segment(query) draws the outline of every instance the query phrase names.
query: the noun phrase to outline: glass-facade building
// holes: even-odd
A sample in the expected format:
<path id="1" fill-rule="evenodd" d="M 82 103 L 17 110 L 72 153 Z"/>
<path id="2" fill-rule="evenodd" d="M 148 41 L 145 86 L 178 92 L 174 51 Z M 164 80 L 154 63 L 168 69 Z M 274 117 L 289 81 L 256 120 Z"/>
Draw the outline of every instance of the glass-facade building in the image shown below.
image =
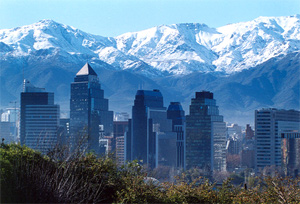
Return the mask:
<path id="1" fill-rule="evenodd" d="M 78 73 L 71 84 L 70 114 L 70 135 L 72 142 L 73 148 L 80 144 L 84 144 L 85 148 L 92 150 L 97 153 L 105 153 L 104 149 L 100 147 L 99 140 L 104 136 L 108 136 L 112 135 L 113 129 L 113 112 L 108 110 L 108 99 L 104 99 L 104 92 L 101 88 L 98 77 L 96 73 L 87 62 Z"/>
<path id="2" fill-rule="evenodd" d="M 185 160 L 184 162 L 185 154 L 185 131 L 184 133 L 185 127 L 185 112 L 179 102 L 171 102 L 168 108 L 167 113 L 167 117 L 172 120 L 172 131 L 176 133 L 177 137 L 176 146 L 176 167 L 180 168 L 184 168 L 185 166 Z"/>
<path id="3" fill-rule="evenodd" d="M 58 139 L 58 135 L 59 121 L 60 111 L 59 106 L 54 104 L 54 93 L 45 92 L 45 90 L 41 88 L 34 87 L 28 80 L 24 80 L 24 86 L 23 91 L 21 94 L 21 100 L 20 107 L 21 105 L 20 118 L 20 139 L 21 145 L 25 145 L 31 148 L 39 151 L 45 154 L 49 151 L 51 151 L 54 146 L 57 145 Z"/>
<path id="4" fill-rule="evenodd" d="M 126 121 L 115 121 L 113 122 L 114 128 L 114 140 L 111 142 L 113 143 L 112 147 L 112 151 L 116 153 L 116 156 L 118 164 L 120 165 L 124 164 L 125 160 L 124 153 L 124 136 L 125 134 L 128 130 L 128 120 Z"/>
<path id="5" fill-rule="evenodd" d="M 163 105 L 163 96 L 159 90 L 138 90 L 135 97 L 134 104 L 132 108 L 132 117 L 129 121 L 128 131 L 125 138 L 125 154 L 126 160 L 138 160 L 140 164 L 147 165 L 151 168 L 154 168 L 160 165 L 176 166 L 176 134 L 172 132 L 172 121 L 167 119 L 167 113 L 166 109 Z"/>
<path id="6" fill-rule="evenodd" d="M 196 167 L 204 169 L 207 171 L 211 171 L 215 170 L 219 171 L 226 170 L 226 125 L 223 121 L 223 116 L 219 115 L 218 105 L 216 105 L 216 101 L 213 97 L 213 93 L 205 91 L 201 92 L 196 92 L 195 97 L 196 98 L 192 98 L 190 108 L 190 114 L 186 116 L 186 154 L 185 158 L 186 162 L 186 168 L 188 169 Z"/>
<path id="7" fill-rule="evenodd" d="M 265 166 L 269 166 L 282 167 L 282 143 L 284 138 L 291 133 L 300 133 L 300 111 L 292 110 L 280 110 L 273 108 L 255 110 L 255 141 L 256 147 L 255 158 L 255 162 L 256 172 L 261 172 Z"/>

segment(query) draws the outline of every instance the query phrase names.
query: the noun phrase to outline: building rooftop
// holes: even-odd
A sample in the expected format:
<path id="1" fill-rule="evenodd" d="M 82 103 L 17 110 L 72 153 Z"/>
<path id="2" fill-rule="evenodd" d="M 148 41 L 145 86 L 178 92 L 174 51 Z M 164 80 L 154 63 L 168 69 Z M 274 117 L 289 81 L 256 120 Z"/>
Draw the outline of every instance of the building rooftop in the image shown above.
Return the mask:
<path id="1" fill-rule="evenodd" d="M 156 89 L 152 90 L 154 91 L 148 90 L 138 90 L 136 94 L 136 96 L 151 96 L 158 97 L 162 97 L 162 95 L 160 91 Z"/>
<path id="2" fill-rule="evenodd" d="M 79 71 L 76 75 L 76 76 L 83 75 L 93 75 L 97 76 L 97 75 L 96 73 L 88 63 L 86 63 Z"/>
<path id="3" fill-rule="evenodd" d="M 30 83 L 30 81 L 26 79 L 24 79 L 23 84 L 23 92 L 45 92 L 45 89 L 43 88 L 36 87 Z"/>
<path id="4" fill-rule="evenodd" d="M 172 111 L 183 110 L 182 106 L 181 106 L 180 102 L 170 102 L 170 104 L 168 108 L 168 111 Z"/>
<path id="5" fill-rule="evenodd" d="M 203 91 L 199 92 L 196 92 L 196 98 L 200 98 L 204 99 L 205 98 L 209 99 L 213 99 L 213 93 L 208 91 Z"/>
<path id="6" fill-rule="evenodd" d="M 283 111 L 288 112 L 286 111 L 295 112 L 299 112 L 299 110 L 291 109 L 284 109 L 270 108 L 263 108 L 256 110 L 260 112 L 261 111 L 278 111 L 285 112 Z"/>

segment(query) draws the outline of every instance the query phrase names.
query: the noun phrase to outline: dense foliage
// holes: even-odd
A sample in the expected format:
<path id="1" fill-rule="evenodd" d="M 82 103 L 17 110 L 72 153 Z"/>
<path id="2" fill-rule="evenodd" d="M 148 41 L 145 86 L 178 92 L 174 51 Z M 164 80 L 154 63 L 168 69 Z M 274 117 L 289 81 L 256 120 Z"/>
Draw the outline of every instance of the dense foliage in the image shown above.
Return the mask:
<path id="1" fill-rule="evenodd" d="M 230 180 L 225 180 L 220 187 L 208 180 L 201 177 L 197 178 L 193 178 L 186 173 L 175 179 L 173 183 L 166 182 L 159 184 L 151 180 L 145 180 L 147 174 L 141 166 L 133 162 L 119 168 L 112 157 L 108 157 L 98 158 L 92 154 L 82 155 L 65 158 L 56 154 L 44 156 L 33 150 L 23 146 L 12 144 L 9 145 L 1 144 L 0 150 L 1 180 L 1 203 L 103 203 L 300 203 L 300 179 L 296 179 L 292 180 L 288 178 L 275 177 L 256 178 L 254 186 L 247 189 L 243 186 L 234 186 Z"/>

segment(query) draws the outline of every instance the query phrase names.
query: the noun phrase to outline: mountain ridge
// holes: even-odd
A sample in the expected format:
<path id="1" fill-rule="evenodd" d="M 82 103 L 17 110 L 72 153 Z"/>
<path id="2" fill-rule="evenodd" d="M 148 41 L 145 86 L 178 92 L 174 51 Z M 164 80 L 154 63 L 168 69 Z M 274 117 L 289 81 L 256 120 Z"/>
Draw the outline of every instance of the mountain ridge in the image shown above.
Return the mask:
<path id="1" fill-rule="evenodd" d="M 290 109 L 300 109 L 300 75 L 299 71 L 300 53 L 300 15 L 291 17 L 279 17 L 274 21 L 273 17 L 268 18 L 262 17 L 244 24 L 232 24 L 218 28 L 211 28 L 205 24 L 187 23 L 150 28 L 151 32 L 145 31 L 132 32 L 115 37 L 106 37 L 89 34 L 70 26 L 66 26 L 51 20 L 42 20 L 34 30 L 30 26 L 0 30 L 0 95 L 1 108 L 9 106 L 9 102 L 19 100 L 22 84 L 23 75 L 38 87 L 44 87 L 47 91 L 55 93 L 56 102 L 61 105 L 62 114 L 66 117 L 69 110 L 70 84 L 81 67 L 88 61 L 97 73 L 106 97 L 110 102 L 111 110 L 118 111 L 126 111 L 130 113 L 134 98 L 137 89 L 160 89 L 163 95 L 166 107 L 170 101 L 178 101 L 182 103 L 187 114 L 190 101 L 196 91 L 207 90 L 213 92 L 220 108 L 220 112 L 228 122 L 235 122 L 252 123 L 255 108 L 270 107 Z M 232 34 L 238 30 L 239 34 Z"/>
<path id="2" fill-rule="evenodd" d="M 35 51 L 55 48 L 56 49 L 62 50 L 70 55 L 74 55 L 91 60 L 100 60 L 112 65 L 113 69 L 118 70 L 127 70 L 137 73 L 143 74 L 148 77 L 152 77 L 172 75 L 184 75 L 196 72 L 213 72 L 217 71 L 226 74 L 231 74 L 260 64 L 271 58 L 282 54 L 286 54 L 300 50 L 300 15 L 284 17 L 260 17 L 251 21 L 231 24 L 217 28 L 211 28 L 205 24 L 195 23 L 186 23 L 156 26 L 145 30 L 134 32 L 130 32 L 114 37 L 106 37 L 90 34 L 70 26 L 65 25 L 51 20 L 42 20 L 34 24 L 11 29 L 4 29 L 0 30 L 0 38 L 1 46 L 10 51 L 5 55 L 9 54 L 18 56 L 27 55 Z"/>

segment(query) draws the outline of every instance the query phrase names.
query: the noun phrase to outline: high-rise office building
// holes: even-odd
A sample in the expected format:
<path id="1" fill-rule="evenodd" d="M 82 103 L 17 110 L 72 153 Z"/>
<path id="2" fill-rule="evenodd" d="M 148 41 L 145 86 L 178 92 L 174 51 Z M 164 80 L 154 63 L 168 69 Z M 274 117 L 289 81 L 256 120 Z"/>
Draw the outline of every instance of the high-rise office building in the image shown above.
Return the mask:
<path id="1" fill-rule="evenodd" d="M 172 120 L 172 131 L 177 133 L 177 140 L 176 144 L 177 148 L 176 155 L 176 166 L 179 168 L 184 168 L 185 148 L 185 135 L 184 131 L 185 127 L 185 113 L 180 103 L 178 102 L 171 102 L 168 108 L 167 113 L 167 117 Z"/>
<path id="2" fill-rule="evenodd" d="M 255 159 L 255 164 L 256 172 L 260 172 L 264 167 L 269 166 L 282 167 L 282 138 L 282 134 L 296 133 L 300 133 L 300 111 L 292 110 L 280 110 L 272 108 L 255 110 L 255 142 L 256 146 Z"/>
<path id="3" fill-rule="evenodd" d="M 57 143 L 57 136 L 59 124 L 59 119 L 60 113 L 59 106 L 54 104 L 54 93 L 47 92 L 46 93 L 44 89 L 35 87 L 27 80 L 24 80 L 24 84 L 23 91 L 21 94 L 21 98 L 20 125 L 20 139 L 21 145 L 26 145 L 31 148 L 43 152 L 41 153 L 46 153 L 52 149 Z"/>
<path id="4" fill-rule="evenodd" d="M 243 141 L 243 146 L 241 152 L 241 166 L 247 168 L 255 168 L 255 146 L 254 131 L 248 123 L 246 126 L 245 133 L 245 137 Z"/>
<path id="5" fill-rule="evenodd" d="M 79 144 L 82 143 L 85 145 L 88 150 L 92 150 L 97 153 L 104 153 L 105 151 L 100 145 L 99 141 L 105 137 L 103 136 L 111 136 L 113 131 L 113 112 L 108 110 L 108 99 L 104 99 L 104 92 L 101 88 L 98 77 L 96 73 L 87 62 L 79 71 L 71 84 L 70 114 L 70 135 L 72 139 L 72 144 L 74 148 Z"/>
<path id="6" fill-rule="evenodd" d="M 166 109 L 163 105 L 163 96 L 159 90 L 147 91 L 149 90 L 138 90 L 135 98 L 134 105 L 132 108 L 132 118 L 129 122 L 129 130 L 126 135 L 125 144 L 126 148 L 126 160 L 138 160 L 142 164 L 148 165 L 151 169 L 159 165 L 176 166 L 176 133 L 172 132 L 172 121 L 167 119 L 167 114 Z"/>
<path id="7" fill-rule="evenodd" d="M 128 130 L 128 120 L 126 121 L 115 121 L 113 122 L 114 128 L 114 137 L 112 150 L 116 153 L 116 157 L 118 161 L 118 164 L 124 164 L 125 160 L 124 155 L 125 154 L 124 149 L 124 140 L 125 132 L 129 131 Z"/>
<path id="8" fill-rule="evenodd" d="M 217 171 L 226 170 L 226 125 L 223 121 L 223 116 L 219 115 L 218 105 L 216 105 L 216 101 L 213 97 L 213 93 L 204 91 L 200 92 L 196 92 L 196 97 L 191 100 L 190 110 L 190 114 L 186 116 L 186 167 L 187 169 L 195 167 L 202 168 L 208 171 L 219 170 Z"/>

